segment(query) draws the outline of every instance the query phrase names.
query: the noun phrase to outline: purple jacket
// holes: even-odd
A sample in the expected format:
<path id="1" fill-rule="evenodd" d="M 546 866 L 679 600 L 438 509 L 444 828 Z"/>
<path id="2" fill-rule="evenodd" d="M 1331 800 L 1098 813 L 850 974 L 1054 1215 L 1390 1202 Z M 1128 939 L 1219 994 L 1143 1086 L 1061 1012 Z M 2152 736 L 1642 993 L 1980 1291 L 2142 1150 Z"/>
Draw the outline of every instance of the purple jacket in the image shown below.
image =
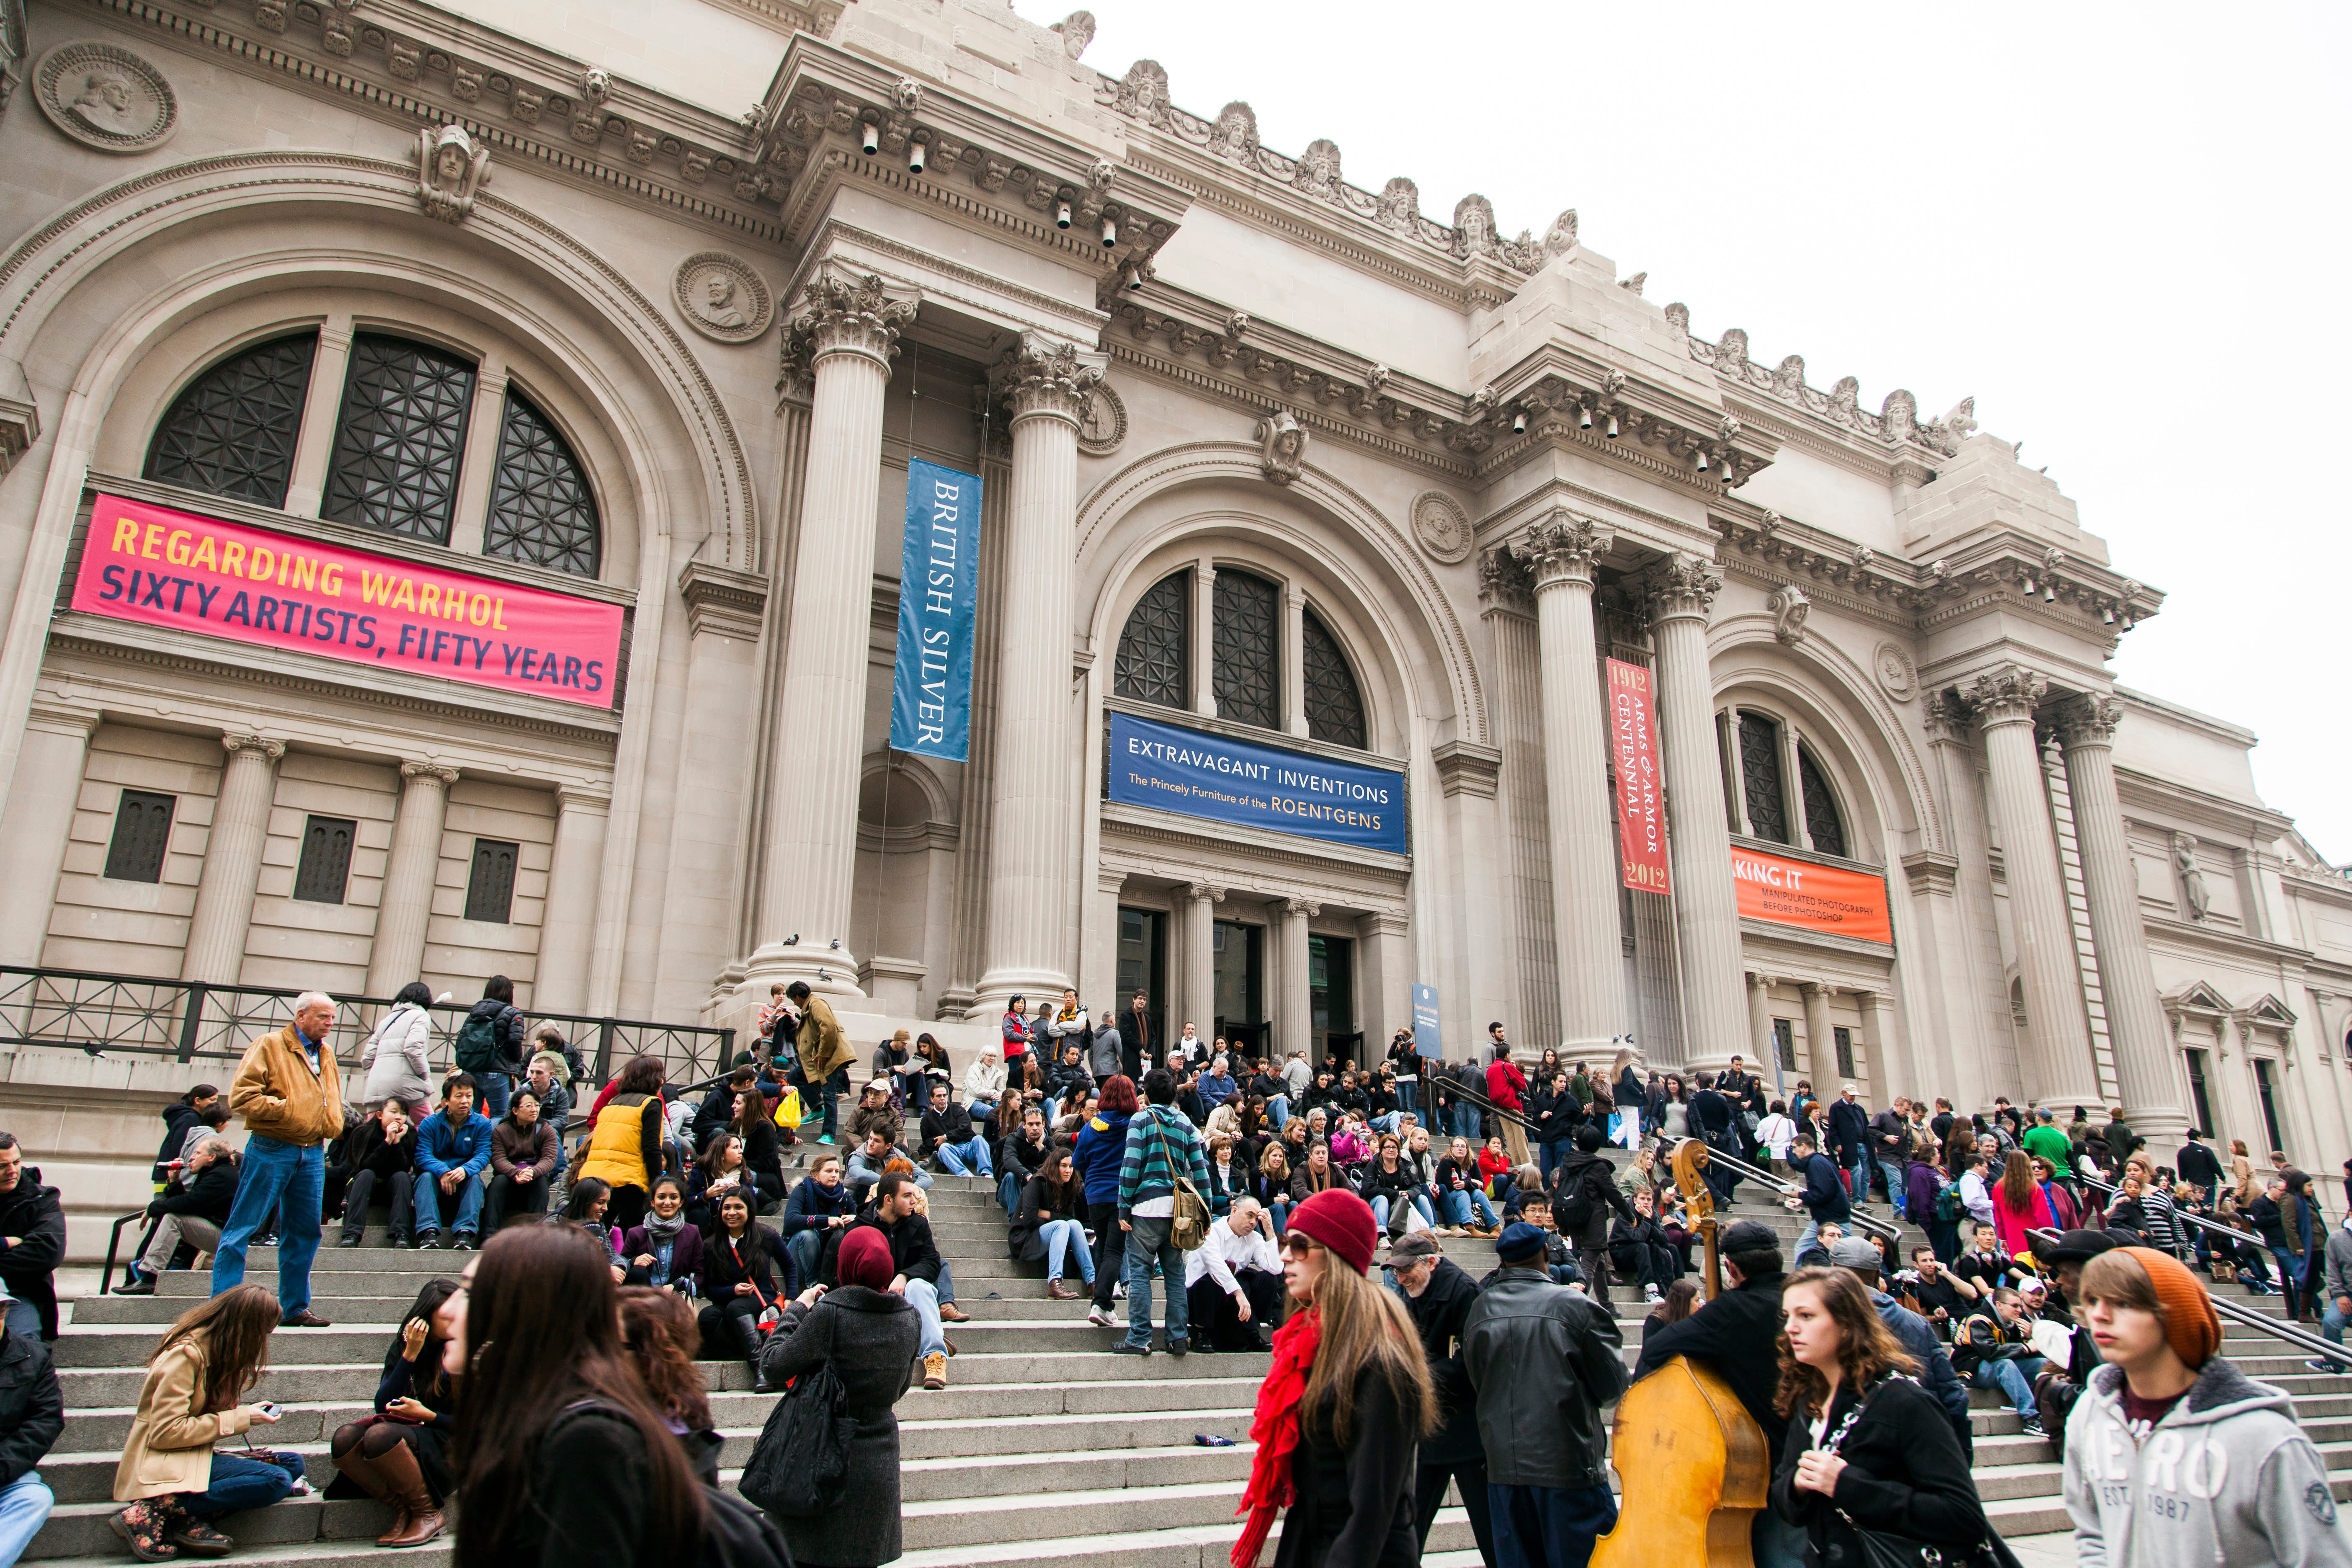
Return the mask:
<path id="1" fill-rule="evenodd" d="M 1940 1184 L 1935 1166 L 1922 1160 L 1910 1164 L 1906 1185 L 1906 1215 L 1914 1225 L 1923 1226 L 1935 1218 L 1935 1203 Z"/>

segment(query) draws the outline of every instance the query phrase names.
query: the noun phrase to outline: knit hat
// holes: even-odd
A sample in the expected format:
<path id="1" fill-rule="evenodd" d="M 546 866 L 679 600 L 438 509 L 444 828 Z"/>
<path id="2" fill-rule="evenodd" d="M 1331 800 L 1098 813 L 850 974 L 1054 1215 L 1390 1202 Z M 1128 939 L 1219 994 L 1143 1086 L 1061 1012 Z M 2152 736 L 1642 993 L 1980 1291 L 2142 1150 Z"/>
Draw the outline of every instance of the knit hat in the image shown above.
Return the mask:
<path id="1" fill-rule="evenodd" d="M 1506 1227 L 1495 1242 L 1498 1262 L 1507 1266 L 1526 1263 L 1542 1256 L 1546 1247 L 1547 1233 L 1538 1226 L 1518 1221 Z"/>
<path id="2" fill-rule="evenodd" d="M 1380 1233 L 1370 1205 L 1354 1194 L 1335 1186 L 1313 1194 L 1291 1211 L 1286 1221 L 1286 1230 L 1306 1235 L 1343 1259 L 1360 1275 L 1369 1271 Z"/>
<path id="3" fill-rule="evenodd" d="M 2152 1283 L 2171 1348 L 2186 1365 L 2200 1369 L 2219 1352 L 2222 1335 L 2220 1318 L 2201 1284 L 2189 1268 L 2168 1254 L 2151 1248 L 2135 1246 L 2116 1249 L 2141 1264 Z"/>
<path id="4" fill-rule="evenodd" d="M 894 1274 L 893 1258 L 887 1242 L 881 1231 L 870 1226 L 854 1227 L 844 1234 L 837 1254 L 837 1277 L 844 1285 L 857 1285 L 879 1291 L 889 1287 Z"/>

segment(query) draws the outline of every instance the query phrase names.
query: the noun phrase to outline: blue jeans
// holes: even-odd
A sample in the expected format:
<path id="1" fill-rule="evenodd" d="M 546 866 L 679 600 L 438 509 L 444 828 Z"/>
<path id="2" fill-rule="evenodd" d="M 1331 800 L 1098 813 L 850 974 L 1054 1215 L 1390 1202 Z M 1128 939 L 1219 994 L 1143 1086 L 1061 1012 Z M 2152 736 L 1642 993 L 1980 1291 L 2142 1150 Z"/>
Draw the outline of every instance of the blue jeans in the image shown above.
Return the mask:
<path id="1" fill-rule="evenodd" d="M 1269 1099 L 1266 1108 L 1266 1116 L 1271 1126 L 1278 1131 L 1285 1126 L 1289 1119 L 1289 1099 L 1286 1096 L 1277 1095 Z"/>
<path id="2" fill-rule="evenodd" d="M 1075 1251 L 1080 1268 L 1082 1279 L 1090 1286 L 1095 1282 L 1095 1269 L 1091 1248 L 1087 1244 L 1081 1222 L 1074 1218 L 1048 1222 L 1042 1226 L 1039 1233 L 1047 1252 L 1047 1279 L 1061 1279 L 1067 1253 Z"/>
<path id="3" fill-rule="evenodd" d="M 1393 1210 L 1388 1194 L 1383 1194 L 1370 1200 L 1377 1226 L 1381 1232 L 1387 1231 Z M 1426 1194 L 1416 1193 L 1408 1195 L 1408 1200 L 1428 1224 L 1433 1227 L 1436 1224 L 1433 1208 Z"/>
<path id="4" fill-rule="evenodd" d="M 1394 1134 L 1399 1131 L 1400 1112 L 1389 1112 L 1370 1119 L 1369 1124 L 1378 1132 Z"/>
<path id="5" fill-rule="evenodd" d="M 810 1228 L 796 1232 L 785 1238 L 786 1251 L 793 1266 L 795 1279 L 803 1287 L 817 1282 L 824 1232 L 819 1228 Z"/>
<path id="6" fill-rule="evenodd" d="M 939 1310 L 940 1297 L 938 1288 L 927 1279 L 908 1279 L 904 1287 L 904 1297 L 916 1310 L 920 1326 L 919 1354 L 945 1353 L 945 1340 Z"/>
<path id="7" fill-rule="evenodd" d="M 2031 1382 L 2044 1363 L 2042 1358 L 2030 1356 L 2009 1360 L 1993 1360 L 1981 1363 L 1969 1374 L 1974 1386 L 2000 1391 L 2010 1398 L 2018 1415 L 2028 1420 L 2038 1419 L 2038 1414 Z"/>
<path id="8" fill-rule="evenodd" d="M 508 1109 L 514 1079 L 509 1075 L 501 1072 L 487 1071 L 472 1075 L 478 1085 L 477 1108 L 494 1122 L 504 1117 Z"/>
<path id="9" fill-rule="evenodd" d="M 265 1462 L 236 1452 L 216 1449 L 212 1457 L 209 1486 L 203 1492 L 176 1494 L 179 1506 L 193 1518 L 204 1520 L 274 1504 L 289 1494 L 294 1481 L 303 1474 L 305 1462 L 301 1456 L 288 1454 Z"/>
<path id="10" fill-rule="evenodd" d="M 799 1089 L 805 1119 L 809 1101 L 813 1095 L 822 1100 L 822 1140 L 831 1142 L 836 1131 L 838 1097 L 849 1089 L 847 1068 L 836 1069 L 819 1089 L 810 1085 L 796 1056 L 785 1073 L 785 1082 Z"/>
<path id="11" fill-rule="evenodd" d="M 1286 1219 L 1291 1206 L 1287 1199 L 1276 1199 L 1267 1205 L 1266 1209 L 1273 1225 L 1276 1237 L 1280 1238 L 1286 1235 Z"/>
<path id="12" fill-rule="evenodd" d="M 1445 1222 L 1448 1226 L 1463 1226 L 1471 1224 L 1474 1208 L 1482 1226 L 1491 1228 L 1497 1225 L 1496 1218 L 1483 1192 L 1474 1188 L 1459 1192 L 1450 1192 L 1440 1195 L 1444 1207 Z"/>
<path id="13" fill-rule="evenodd" d="M 1156 1261 L 1161 1268 L 1166 1299 L 1164 1323 L 1169 1347 L 1187 1344 L 1189 1325 L 1184 1253 L 1171 1243 L 1171 1218 L 1130 1216 L 1132 1229 L 1128 1233 L 1124 1267 L 1129 1302 L 1129 1327 L 1126 1343 L 1149 1349 L 1151 1331 L 1152 1269 Z"/>
<path id="14" fill-rule="evenodd" d="M 413 1177 L 415 1221 L 418 1239 L 437 1236 L 441 1228 L 443 1197 L 455 1195 L 457 1207 L 452 1229 L 456 1235 L 469 1237 L 478 1235 L 479 1215 L 484 1197 L 484 1184 L 479 1172 L 467 1173 L 454 1194 L 444 1194 L 436 1175 L 421 1169 Z"/>
<path id="15" fill-rule="evenodd" d="M 39 1311 L 35 1304 L 19 1299 L 10 1298 L 5 1300 L 5 1322 L 8 1329 L 21 1335 L 37 1339 L 41 1331 Z"/>
<path id="16" fill-rule="evenodd" d="M 1488 1483 L 1487 1492 L 1497 1568 L 1586 1568 L 1598 1538 L 1614 1527 L 1618 1514 L 1616 1502 L 1609 1486 L 1569 1489 Z"/>
<path id="17" fill-rule="evenodd" d="M 215 1296 L 242 1283 L 249 1240 L 274 1207 L 279 1212 L 278 1299 L 282 1317 L 289 1319 L 308 1310 L 310 1297 L 310 1272 L 320 1242 L 324 1160 L 320 1146 L 300 1147 L 258 1133 L 250 1135 L 239 1171 L 236 1196 L 215 1258 L 210 1288 Z"/>
<path id="18" fill-rule="evenodd" d="M 0 1492 L 0 1568 L 12 1568 L 51 1512 L 55 1498 L 37 1471 L 29 1471 Z"/>
<path id="19" fill-rule="evenodd" d="M 1017 1209 L 1022 1190 L 1025 1183 L 1019 1167 L 1015 1165 L 1001 1175 L 997 1190 L 998 1202 L 1009 1216 Z"/>
<path id="20" fill-rule="evenodd" d="M 987 1177 L 993 1173 L 985 1142 L 976 1136 L 963 1143 L 951 1143 L 942 1140 L 937 1150 L 938 1161 L 950 1173 Z"/>
<path id="21" fill-rule="evenodd" d="M 2352 1321 L 2341 1309 L 2337 1300 L 2330 1298 L 2320 1318 L 2320 1331 L 2329 1342 L 2339 1346 L 2343 1345 L 2345 1330 L 2348 1321 Z"/>
<path id="22" fill-rule="evenodd" d="M 1399 1078 L 1397 1085 L 1397 1092 L 1400 1110 L 1419 1115 L 1417 1079 Z"/>

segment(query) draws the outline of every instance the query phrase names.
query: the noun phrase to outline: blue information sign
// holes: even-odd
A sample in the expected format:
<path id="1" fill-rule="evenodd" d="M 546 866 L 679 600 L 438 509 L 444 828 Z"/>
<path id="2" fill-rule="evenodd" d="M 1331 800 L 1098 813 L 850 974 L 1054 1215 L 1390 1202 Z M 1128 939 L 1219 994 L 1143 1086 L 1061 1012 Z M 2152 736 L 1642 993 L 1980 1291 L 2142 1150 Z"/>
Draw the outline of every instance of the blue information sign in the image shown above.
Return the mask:
<path id="1" fill-rule="evenodd" d="M 978 477 L 917 459 L 910 463 L 899 592 L 898 640 L 889 744 L 893 749 L 961 763 L 968 757 L 973 633 L 975 617 L 982 482 Z"/>
<path id="2" fill-rule="evenodd" d="M 1396 771 L 1363 766 L 1113 711 L 1111 715 L 1108 797 L 1114 803 L 1143 805 L 1221 822 L 1307 837 L 1352 847 L 1403 854 L 1408 848 L 1403 774 Z"/>
<path id="3" fill-rule="evenodd" d="M 1414 1040 L 1416 1052 L 1423 1057 L 1443 1059 L 1440 1032 L 1437 993 L 1434 987 L 1416 983 L 1412 987 Z"/>

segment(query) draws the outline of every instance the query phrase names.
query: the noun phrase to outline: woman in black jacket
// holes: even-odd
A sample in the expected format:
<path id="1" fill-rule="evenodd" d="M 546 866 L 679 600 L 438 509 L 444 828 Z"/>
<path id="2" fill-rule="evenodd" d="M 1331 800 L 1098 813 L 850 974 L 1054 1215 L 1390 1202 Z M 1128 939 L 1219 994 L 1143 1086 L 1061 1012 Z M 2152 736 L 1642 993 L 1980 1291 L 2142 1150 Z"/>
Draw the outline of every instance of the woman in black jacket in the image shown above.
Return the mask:
<path id="1" fill-rule="evenodd" d="M 1403 1163 L 1399 1137 L 1391 1132 L 1380 1135 L 1373 1158 L 1365 1166 L 1358 1186 L 1359 1194 L 1371 1206 L 1376 1223 L 1392 1237 L 1403 1235 L 1408 1223 L 1407 1215 L 1422 1185 L 1413 1168 Z"/>
<path id="2" fill-rule="evenodd" d="M 790 1263 L 780 1237 L 754 1220 L 745 1194 L 730 1190 L 719 1200 L 715 1225 L 703 1237 L 699 1292 L 708 1303 L 699 1313 L 705 1355 L 740 1353 L 755 1373 L 754 1393 L 773 1392 L 759 1373 L 760 1336 L 755 1324 L 760 1315 L 781 1301 L 774 1266 L 782 1266 L 789 1279 Z"/>
<path id="3" fill-rule="evenodd" d="M 1988 1531 L 1987 1521 L 1962 1451 L 1942 1408 L 1910 1374 L 1916 1367 L 1886 1329 L 1856 1276 L 1840 1268 L 1812 1268 L 1790 1275 L 1781 1296 L 1787 1320 L 1780 1341 L 1781 1376 L 1774 1405 L 1790 1422 L 1770 1491 L 1770 1504 L 1780 1518 L 1808 1531 L 1813 1562 L 1857 1566 L 1872 1561 L 1856 1528 L 1937 1547 L 1948 1559 L 1966 1560 Z"/>
<path id="4" fill-rule="evenodd" d="M 743 1167 L 756 1185 L 755 1209 L 760 1213 L 772 1213 L 782 1206 L 788 1190 L 782 1163 L 782 1138 L 770 1114 L 764 1096 L 755 1089 L 738 1094 L 731 1131 L 740 1141 Z"/>
<path id="5" fill-rule="evenodd" d="M 391 1527 L 376 1541 L 381 1547 L 418 1546 L 438 1535 L 446 1524 L 442 1507 L 454 1487 L 446 1449 L 457 1395 L 445 1366 L 446 1341 L 436 1328 L 440 1307 L 459 1289 L 455 1280 L 433 1279 L 423 1287 L 387 1352 L 372 1415 L 339 1427 L 330 1445 L 338 1477 L 325 1493 L 330 1500 L 371 1495 L 394 1510 Z"/>
<path id="6" fill-rule="evenodd" d="M 361 1244 L 371 1202 L 381 1190 L 388 1202 L 387 1244 L 396 1247 L 408 1246 L 412 1232 L 413 1186 L 410 1175 L 414 1166 L 416 1134 L 401 1100 L 388 1098 L 376 1114 L 350 1130 L 344 1140 L 344 1166 L 348 1173 L 340 1247 L 356 1247 Z"/>
<path id="7" fill-rule="evenodd" d="M 1087 1207 L 1083 1185 L 1074 1174 L 1071 1152 L 1066 1145 L 1055 1144 L 1037 1173 L 1026 1183 L 1009 1229 L 1008 1248 L 1015 1260 L 1047 1263 L 1046 1293 L 1053 1300 L 1076 1300 L 1090 1295 L 1095 1279 L 1095 1264 L 1084 1234 L 1084 1220 Z M 1069 1254 L 1075 1252 L 1087 1291 L 1073 1290 L 1063 1282 L 1063 1270 Z"/>

